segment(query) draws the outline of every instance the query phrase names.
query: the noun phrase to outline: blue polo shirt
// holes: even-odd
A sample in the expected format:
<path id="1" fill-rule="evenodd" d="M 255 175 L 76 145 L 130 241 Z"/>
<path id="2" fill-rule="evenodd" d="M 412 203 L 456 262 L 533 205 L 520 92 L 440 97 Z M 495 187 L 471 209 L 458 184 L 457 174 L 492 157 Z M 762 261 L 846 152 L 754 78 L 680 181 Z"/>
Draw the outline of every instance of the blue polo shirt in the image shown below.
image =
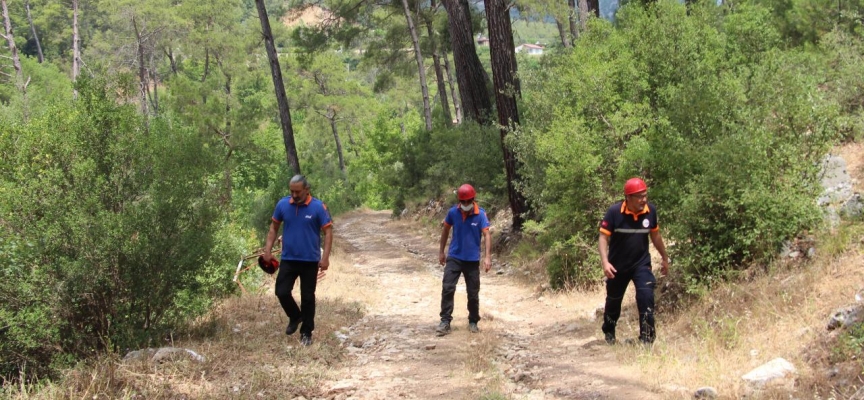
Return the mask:
<path id="1" fill-rule="evenodd" d="M 316 262 L 321 260 L 320 232 L 324 228 L 332 225 L 332 220 L 325 204 L 320 200 L 308 195 L 306 201 L 300 204 L 295 204 L 292 197 L 288 196 L 281 199 L 277 204 L 272 217 L 274 221 L 283 223 L 283 231 L 282 238 L 283 242 L 281 260 Z"/>
<path id="2" fill-rule="evenodd" d="M 449 211 L 443 222 L 447 226 L 452 226 L 453 233 L 449 249 L 448 257 L 451 257 L 463 261 L 475 262 L 480 260 L 480 248 L 482 233 L 489 229 L 489 222 L 484 209 L 479 207 L 475 201 L 473 210 L 468 213 L 462 211 L 458 204 L 452 207 Z"/>
<path id="3" fill-rule="evenodd" d="M 649 249 L 649 233 L 659 230 L 656 208 L 649 202 L 638 213 L 633 213 L 626 207 L 626 202 L 622 201 L 614 204 L 607 211 L 600 224 L 600 232 L 610 237 L 608 255 L 609 261 L 617 271 L 622 272 L 632 268 L 651 265 Z"/>

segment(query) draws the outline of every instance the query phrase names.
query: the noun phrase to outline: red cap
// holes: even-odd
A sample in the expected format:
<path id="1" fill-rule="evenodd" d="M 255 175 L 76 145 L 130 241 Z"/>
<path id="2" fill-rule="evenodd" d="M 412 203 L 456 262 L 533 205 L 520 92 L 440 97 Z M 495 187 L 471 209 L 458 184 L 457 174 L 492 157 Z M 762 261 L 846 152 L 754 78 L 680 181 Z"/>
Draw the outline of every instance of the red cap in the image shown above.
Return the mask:
<path id="1" fill-rule="evenodd" d="M 639 178 L 631 178 L 625 183 L 624 187 L 624 191 L 625 195 L 629 195 L 643 191 L 647 190 L 647 186 L 643 180 Z"/>
<path id="2" fill-rule="evenodd" d="M 465 200 L 469 200 L 475 198 L 476 194 L 475 189 L 469 184 L 464 184 L 460 186 L 457 192 L 457 197 L 460 201 Z"/>

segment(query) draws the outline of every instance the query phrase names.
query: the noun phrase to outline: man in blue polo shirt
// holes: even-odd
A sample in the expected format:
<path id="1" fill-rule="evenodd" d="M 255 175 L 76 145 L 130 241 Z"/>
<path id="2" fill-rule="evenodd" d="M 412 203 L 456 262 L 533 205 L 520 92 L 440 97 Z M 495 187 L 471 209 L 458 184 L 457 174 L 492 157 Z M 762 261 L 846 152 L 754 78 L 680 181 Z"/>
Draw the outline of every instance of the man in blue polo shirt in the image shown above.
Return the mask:
<path id="1" fill-rule="evenodd" d="M 484 271 L 488 272 L 491 267 L 491 238 L 488 219 L 484 209 L 479 207 L 475 201 L 476 192 L 470 184 L 464 184 L 456 191 L 459 203 L 450 209 L 442 224 L 442 232 L 440 240 L 439 263 L 445 266 L 442 282 L 441 321 L 435 332 L 440 336 L 451 333 L 450 323 L 454 306 L 454 296 L 460 275 L 464 275 L 467 290 L 469 319 L 469 331 L 473 333 L 480 332 L 477 324 L 479 320 L 480 258 L 481 253 L 480 240 L 482 235 L 485 242 L 485 256 L 483 260 Z M 449 252 L 445 258 L 445 247 L 452 226 L 453 238 L 450 244 Z"/>
<path id="2" fill-rule="evenodd" d="M 289 336 L 295 332 L 300 324 L 301 344 L 307 346 L 312 344 L 312 333 L 314 329 L 315 303 L 315 293 L 319 269 L 323 271 L 328 269 L 332 242 L 332 221 L 326 206 L 322 201 L 310 195 L 310 186 L 304 175 L 295 175 L 290 181 L 289 187 L 291 195 L 280 200 L 275 207 L 263 255 L 268 264 L 273 258 L 271 250 L 277 236 L 280 225 L 284 222 L 281 259 L 274 292 L 289 320 L 285 333 Z M 301 305 L 298 306 L 292 295 L 294 284 L 299 276 Z M 321 248 L 321 234 L 324 236 L 323 252 Z"/>
<path id="3" fill-rule="evenodd" d="M 632 178 L 626 182 L 624 188 L 625 200 L 614 204 L 609 208 L 600 224 L 599 253 L 604 274 L 607 278 L 606 283 L 607 294 L 602 329 L 607 343 L 612 344 L 616 343 L 615 329 L 621 310 L 621 305 L 628 283 L 632 281 L 636 291 L 636 299 L 640 322 L 640 342 L 649 344 L 655 340 L 654 300 L 654 291 L 656 280 L 652 270 L 648 241 L 649 237 L 661 256 L 661 272 L 664 276 L 668 273 L 669 259 L 659 229 L 656 210 L 653 204 L 647 202 L 647 186 L 644 181 L 638 178 Z"/>

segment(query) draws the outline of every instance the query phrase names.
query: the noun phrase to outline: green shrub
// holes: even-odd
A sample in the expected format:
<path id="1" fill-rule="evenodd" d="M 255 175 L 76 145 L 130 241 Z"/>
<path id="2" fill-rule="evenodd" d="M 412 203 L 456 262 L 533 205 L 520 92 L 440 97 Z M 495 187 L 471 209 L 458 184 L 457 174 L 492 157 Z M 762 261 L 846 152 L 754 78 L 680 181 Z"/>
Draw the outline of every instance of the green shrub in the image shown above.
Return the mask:
<path id="1" fill-rule="evenodd" d="M 238 244 L 233 237 L 241 232 L 222 224 L 219 203 L 220 156 L 204 145 L 196 133 L 173 120 L 156 118 L 144 122 L 133 104 L 126 104 L 110 94 L 133 91 L 120 80 L 109 83 L 80 81 L 78 101 L 54 105 L 49 112 L 25 122 L 6 119 L 0 138 L 4 161 L 0 173 L 0 240 L 6 250 L 27 247 L 26 256 L 12 250 L 2 255 L 17 266 L 6 271 L 17 279 L 3 286 L 0 292 L 5 298 L 28 301 L 0 301 L 0 319 L 10 327 L 4 331 L 0 370 L 7 376 L 26 362 L 28 370 L 40 377 L 52 372 L 51 367 L 97 351 L 118 351 L 160 341 L 174 326 L 205 311 L 213 301 L 235 290 L 230 281 L 234 258 L 224 259 Z"/>
<path id="2" fill-rule="evenodd" d="M 596 244 L 597 224 L 610 204 L 621 197 L 621 184 L 631 176 L 648 179 L 650 200 L 658 207 L 660 225 L 671 244 L 677 266 L 686 270 L 683 279 L 698 284 L 771 257 L 783 242 L 822 219 L 814 200 L 819 190 L 817 164 L 836 136 L 835 123 L 839 109 L 821 87 L 820 56 L 798 50 L 783 50 L 776 30 L 767 22 L 770 13 L 760 6 L 718 7 L 712 3 L 685 5 L 667 0 L 644 5 L 631 3 L 618 12 L 617 28 L 596 19 L 568 54 L 548 57 L 541 69 L 524 72 L 526 122 L 514 141 L 524 164 L 525 194 L 541 217 L 540 225 L 553 254 L 567 254 L 567 260 L 550 257 L 551 279 L 596 279 L 596 275 L 574 273 L 570 265 L 588 265 L 597 251 L 574 252 L 567 243 Z M 576 281 L 562 286 L 580 287 L 600 281 Z"/>

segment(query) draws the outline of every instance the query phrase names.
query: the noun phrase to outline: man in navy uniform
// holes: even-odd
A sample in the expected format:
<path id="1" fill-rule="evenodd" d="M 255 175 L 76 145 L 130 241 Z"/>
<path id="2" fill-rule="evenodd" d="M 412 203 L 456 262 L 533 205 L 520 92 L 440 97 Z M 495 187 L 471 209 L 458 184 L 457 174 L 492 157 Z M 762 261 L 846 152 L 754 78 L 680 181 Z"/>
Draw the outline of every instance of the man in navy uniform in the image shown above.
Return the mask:
<path id="1" fill-rule="evenodd" d="M 489 221 L 484 209 L 479 207 L 475 201 L 476 191 L 470 184 L 463 184 L 457 191 L 458 203 L 450 209 L 442 224 L 439 254 L 439 263 L 445 266 L 442 282 L 441 321 L 435 332 L 440 336 L 447 335 L 452 331 L 450 326 L 454 304 L 454 296 L 460 275 L 464 275 L 467 292 L 467 301 L 469 328 L 470 333 L 480 332 L 477 324 L 480 320 L 479 309 L 481 242 L 481 235 L 485 242 L 483 265 L 484 271 L 488 272 L 491 267 L 491 235 L 489 231 Z M 446 258 L 445 247 L 452 227 L 453 237 Z"/>
<path id="2" fill-rule="evenodd" d="M 664 276 L 668 273 L 669 259 L 659 230 L 656 208 L 647 201 L 647 186 L 641 178 L 632 178 L 625 183 L 624 188 L 625 200 L 614 204 L 607 211 L 600 224 L 599 253 L 603 270 L 606 277 L 606 286 L 607 294 L 602 329 L 607 343 L 612 344 L 616 343 L 616 325 L 620 316 L 622 300 L 629 282 L 633 282 L 636 292 L 636 299 L 640 323 L 640 341 L 645 344 L 652 344 L 656 338 L 654 312 L 654 292 L 656 281 L 652 268 L 648 242 L 649 238 L 661 256 L 661 272 Z"/>
<path id="3" fill-rule="evenodd" d="M 289 182 L 290 196 L 282 198 L 275 207 L 263 254 L 265 262 L 269 263 L 273 258 L 271 250 L 277 237 L 280 225 L 284 222 L 281 260 L 276 281 L 275 293 L 289 320 L 285 333 L 291 335 L 300 327 L 301 345 L 308 346 L 312 344 L 312 333 L 314 329 L 315 300 L 318 272 L 328 270 L 332 242 L 332 220 L 325 204 L 320 200 L 311 196 L 309 184 L 304 175 L 295 175 Z M 300 291 L 301 303 L 299 308 L 291 293 L 298 276 L 300 280 Z M 321 246 L 321 239 L 322 233 L 324 237 L 323 252 Z"/>

